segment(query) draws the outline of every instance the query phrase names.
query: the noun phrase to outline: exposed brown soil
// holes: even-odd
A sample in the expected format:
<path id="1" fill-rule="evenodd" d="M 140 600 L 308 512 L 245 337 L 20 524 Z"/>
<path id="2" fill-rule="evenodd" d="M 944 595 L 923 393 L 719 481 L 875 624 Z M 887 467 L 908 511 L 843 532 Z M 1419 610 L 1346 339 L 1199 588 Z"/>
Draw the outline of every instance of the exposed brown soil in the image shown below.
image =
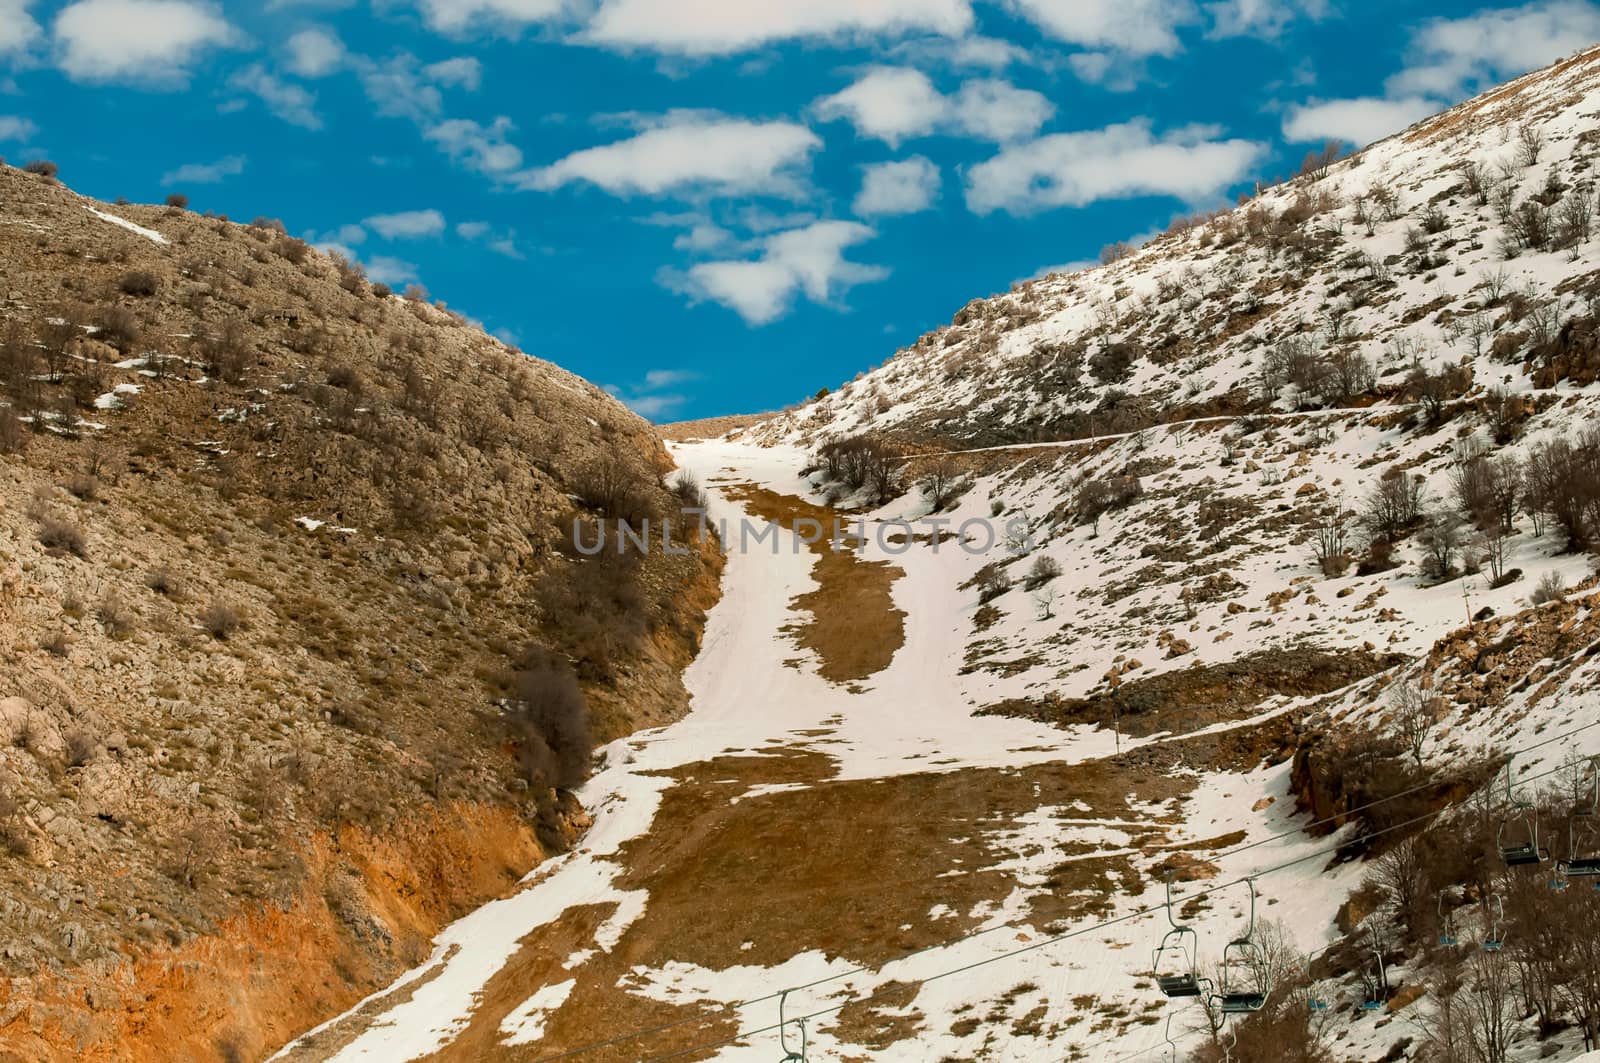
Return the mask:
<path id="1" fill-rule="evenodd" d="M 1040 806 L 1071 807 L 1070 818 L 1138 819 L 1133 803 L 1172 801 L 1189 791 L 1189 781 L 1126 771 L 1105 763 L 912 775 L 876 780 L 830 781 L 831 763 L 822 753 L 797 747 L 775 757 L 726 757 L 680 769 L 650 832 L 625 848 L 621 858 L 630 871 L 617 885 L 649 892 L 645 915 L 624 934 L 615 952 L 594 957 L 574 973 L 559 966 L 571 953 L 592 946 L 592 930 L 609 912 L 609 905 L 582 909 L 527 936 L 513 961 L 492 980 L 470 1025 L 433 1060 L 527 1060 L 546 1057 L 624 1031 L 689 1019 L 674 1031 L 587 1054 L 586 1059 L 621 1063 L 697 1045 L 738 1032 L 727 1013 L 649 1001 L 625 990 L 634 968 L 659 969 L 677 961 L 718 970 L 737 965 L 775 965 L 813 948 L 855 964 L 879 965 L 909 950 L 936 944 L 978 926 L 974 906 L 1009 896 L 1018 881 L 992 866 L 1007 855 L 992 837 Z M 1144 881 L 1138 868 L 1123 855 L 1086 858 L 1068 848 L 1047 890 L 1032 901 L 1032 919 L 1040 927 L 1101 913 L 1128 884 Z M 513 1049 L 501 1045 L 500 1022 L 535 990 L 575 976 L 577 983 L 564 1006 L 548 1018 L 540 1044 Z M 842 1016 L 844 1027 L 867 1049 L 884 1043 L 902 1023 L 881 1013 L 893 1003 L 877 999 Z M 754 785 L 806 781 L 807 789 L 747 796 Z M 1150 825 L 1146 847 L 1156 849 L 1167 836 L 1160 824 Z M 928 913 L 939 904 L 953 909 L 955 916 L 936 920 Z"/>
<path id="2" fill-rule="evenodd" d="M 822 538 L 809 546 L 817 558 L 811 572 L 819 588 L 796 598 L 793 605 L 811 614 L 811 619 L 793 629 L 798 644 L 817 653 L 821 663 L 818 674 L 834 683 L 861 681 L 886 668 L 904 642 L 904 612 L 894 605 L 890 588 L 904 571 L 885 561 L 866 561 L 847 549 L 835 551 L 829 539 L 841 514 L 827 507 L 751 485 L 737 485 L 723 488 L 727 497 L 741 503 L 752 516 L 791 529 L 821 526 Z M 815 525 L 797 525 L 802 521 L 812 521 Z"/>
<path id="3" fill-rule="evenodd" d="M 222 1058 L 259 1059 L 298 1032 L 353 1004 L 368 990 L 426 958 L 431 937 L 447 922 L 506 891 L 542 854 L 530 825 L 504 808 L 453 805 L 408 821 L 381 836 L 348 827 L 336 843 L 320 837 L 306 854 L 303 885 L 291 903 L 225 919 L 213 933 L 176 947 L 153 950 L 134 961 L 64 974 L 46 972 L 0 985 L 0 1061 L 80 1060 L 125 1063 L 198 1063 Z"/>
<path id="4" fill-rule="evenodd" d="M 1052 695 L 1037 699 L 1013 699 L 985 708 L 984 713 L 1034 719 L 1059 725 L 1080 724 L 1111 726 L 1118 716 L 1124 734 L 1139 737 L 1162 732 L 1185 733 L 1224 721 L 1242 718 L 1273 696 L 1314 697 L 1342 688 L 1406 660 L 1403 656 L 1362 651 L 1325 652 L 1313 649 L 1268 650 L 1219 664 L 1198 666 L 1132 681 L 1121 681 L 1110 690 L 1085 698 L 1065 699 Z"/>

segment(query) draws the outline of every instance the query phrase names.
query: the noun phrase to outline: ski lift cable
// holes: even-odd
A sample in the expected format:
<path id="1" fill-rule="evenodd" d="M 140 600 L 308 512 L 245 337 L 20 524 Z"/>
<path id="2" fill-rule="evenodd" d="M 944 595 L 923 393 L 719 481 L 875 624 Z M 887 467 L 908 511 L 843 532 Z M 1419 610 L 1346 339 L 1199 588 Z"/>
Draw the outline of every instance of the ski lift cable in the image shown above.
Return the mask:
<path id="1" fill-rule="evenodd" d="M 856 976 L 873 973 L 890 964 L 897 964 L 1006 930 L 1016 930 L 1026 925 L 1019 920 L 995 925 L 909 951 L 877 965 L 863 965 L 794 986 L 716 1008 L 711 1012 L 587 1043 L 553 1055 L 536 1059 L 534 1063 L 556 1063 L 629 1042 L 658 1035 L 684 1026 L 778 1000 L 784 993 L 795 993 Z M 1140 909 L 976 962 L 972 965 L 917 980 L 923 982 L 940 979 L 1093 932 L 1166 911 L 1165 904 Z M 1364 804 L 1334 817 L 1327 817 L 1212 856 L 1219 859 L 1394 801 L 1436 784 L 1430 783 Z M 1518 749 L 1507 755 L 1515 756 L 1561 741 L 1600 725 L 1600 719 Z M 1366 841 L 1443 814 L 1449 806 L 1362 835 L 1355 840 Z M 768 1025 L 724 1040 L 652 1059 L 665 1061 L 703 1048 L 716 1047 L 778 1029 L 775 1025 Z M 1255 878 L 1319 857 L 1337 853 L 1348 841 L 1254 873 Z M 1178 899 L 1195 900 L 1246 881 L 1245 876 Z M 1554 775 L 1563 769 L 1559 767 L 1521 780 L 1520 786 Z M 827 1015 L 855 1001 L 849 999 L 844 1004 L 805 1016 L 808 1020 Z"/>

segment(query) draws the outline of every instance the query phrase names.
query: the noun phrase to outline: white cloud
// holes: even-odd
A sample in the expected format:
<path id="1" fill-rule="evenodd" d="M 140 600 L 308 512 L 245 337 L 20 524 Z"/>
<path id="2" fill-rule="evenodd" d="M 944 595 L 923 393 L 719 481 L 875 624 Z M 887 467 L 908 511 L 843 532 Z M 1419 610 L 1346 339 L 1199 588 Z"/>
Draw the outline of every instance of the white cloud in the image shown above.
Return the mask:
<path id="1" fill-rule="evenodd" d="M 364 61 L 361 78 L 364 91 L 380 115 L 405 118 L 423 124 L 437 116 L 443 108 L 443 98 L 437 87 L 426 81 L 413 56 L 399 55 L 380 65 Z"/>
<path id="2" fill-rule="evenodd" d="M 20 141 L 27 140 L 36 135 L 38 131 L 36 125 L 27 117 L 0 115 L 0 141 Z"/>
<path id="3" fill-rule="evenodd" d="M 1290 107 L 1282 123 L 1285 139 L 1295 143 L 1335 140 L 1361 147 L 1395 133 L 1441 109 L 1438 103 L 1422 97 L 1391 99 L 1367 97 L 1313 102 Z"/>
<path id="4" fill-rule="evenodd" d="M 1191 0 L 1008 0 L 1010 6 L 1051 37 L 1087 48 L 1109 49 L 1137 56 L 1159 55 L 1170 56 L 1182 50 L 1176 28 L 1197 21 L 1197 13 Z"/>
<path id="5" fill-rule="evenodd" d="M 991 79 L 968 81 L 951 97 L 941 94 L 926 75 L 916 69 L 901 67 L 877 67 L 868 71 L 846 89 L 817 101 L 813 106 L 818 117 L 825 121 L 848 119 L 861 136 L 879 139 L 896 148 L 903 140 L 944 132 L 1002 143 L 1033 135 L 1055 113 L 1054 105 L 1040 93 L 1016 87 L 1005 80 Z"/>
<path id="6" fill-rule="evenodd" d="M 457 57 L 430 64 L 423 68 L 423 74 L 434 83 L 448 87 L 459 87 L 475 92 L 481 84 L 482 69 L 480 61 L 472 57 Z"/>
<path id="7" fill-rule="evenodd" d="M 951 36 L 963 35 L 974 23 L 968 0 L 759 0 L 601 0 L 600 7 L 580 39 L 625 49 L 637 48 L 695 56 L 726 55 L 782 40 L 805 39 L 856 39 L 921 31 Z"/>
<path id="8" fill-rule="evenodd" d="M 899 67 L 879 67 L 871 70 L 845 89 L 820 99 L 814 105 L 817 116 L 825 121 L 848 119 L 860 135 L 878 139 L 895 147 L 906 138 L 928 135 L 944 119 L 948 103 L 926 75 L 915 69 Z"/>
<path id="9" fill-rule="evenodd" d="M 59 12 L 52 27 L 60 67 L 74 80 L 97 82 L 129 81 L 180 84 L 186 77 L 189 65 L 207 48 L 232 44 L 240 39 L 237 30 L 207 6 L 188 0 L 78 0 Z"/>
<path id="10" fill-rule="evenodd" d="M 288 60 L 288 69 L 297 75 L 308 78 L 319 78 L 331 74 L 342 66 L 346 58 L 346 52 L 342 41 L 332 32 L 318 28 L 304 30 L 295 34 L 287 40 Z"/>
<path id="11" fill-rule="evenodd" d="M 847 261 L 843 254 L 848 247 L 876 236 L 875 230 L 858 223 L 842 221 L 819 221 L 805 227 L 776 233 L 763 238 L 759 258 L 705 262 L 694 265 L 684 274 L 665 272 L 662 279 L 665 284 L 698 300 L 709 300 L 737 311 L 752 327 L 768 324 L 787 314 L 797 296 L 826 305 L 854 285 L 884 280 L 889 270 Z"/>
<path id="12" fill-rule="evenodd" d="M 1097 130 L 1055 134 L 1009 148 L 968 170 L 967 205 L 974 213 L 987 214 L 1001 209 L 1017 215 L 1064 206 L 1080 207 L 1101 200 L 1150 195 L 1173 196 L 1193 203 L 1213 197 L 1244 176 L 1264 151 L 1260 144 L 1238 139 L 1218 140 L 1218 129 L 1192 126 L 1156 137 L 1145 119 Z"/>
<path id="13" fill-rule="evenodd" d="M 646 372 L 642 382 L 633 387 L 623 388 L 613 385 L 605 385 L 604 390 L 642 417 L 657 418 L 676 410 L 688 401 L 688 397 L 677 391 L 670 390 L 699 378 L 699 374 L 691 371 L 671 369 L 654 369 Z"/>
<path id="14" fill-rule="evenodd" d="M 562 13 L 564 0 L 418 0 L 418 6 L 430 28 L 447 33 L 458 33 L 479 22 L 520 24 L 541 21 Z"/>
<path id="15" fill-rule="evenodd" d="M 469 119 L 451 119 L 433 125 L 425 130 L 424 136 L 456 160 L 479 172 L 492 176 L 508 174 L 522 166 L 523 155 L 520 149 L 506 140 L 513 127 L 511 119 L 500 115 L 488 127 Z"/>
<path id="16" fill-rule="evenodd" d="M 322 129 L 322 121 L 315 111 L 315 96 L 302 86 L 285 81 L 270 73 L 261 64 L 253 64 L 236 73 L 228 82 L 234 87 L 258 97 L 274 115 L 291 124 L 311 130 Z"/>
<path id="17" fill-rule="evenodd" d="M 320 235 L 308 234 L 308 241 L 319 247 L 328 246 L 338 247 L 347 252 L 351 248 L 365 243 L 368 234 L 360 224 L 348 223 L 331 232 Z"/>
<path id="18" fill-rule="evenodd" d="M 575 183 L 589 183 L 617 196 L 683 194 L 736 195 L 765 194 L 795 196 L 804 189 L 804 174 L 813 151 L 822 145 L 820 139 L 804 126 L 784 121 L 759 121 L 698 112 L 669 114 L 657 125 L 619 142 L 578 151 L 548 166 L 522 174 L 519 184 L 530 189 L 551 190 Z"/>
<path id="19" fill-rule="evenodd" d="M 200 164 L 186 164 L 164 174 L 161 179 L 161 185 L 168 186 L 179 184 L 189 185 L 198 184 L 214 184 L 242 173 L 246 166 L 246 157 L 239 155 L 231 155 L 212 163 Z"/>
<path id="20" fill-rule="evenodd" d="M 365 268 L 369 277 L 374 281 L 394 287 L 398 287 L 419 280 L 419 275 L 415 264 L 394 257 L 379 255 L 365 262 Z"/>
<path id="21" fill-rule="evenodd" d="M 1600 7 L 1583 0 L 1555 0 L 1511 9 L 1485 11 L 1460 19 L 1435 19 L 1423 24 L 1413 35 L 1407 57 L 1407 69 L 1390 79 L 1385 87 L 1390 97 L 1429 95 L 1457 100 L 1472 91 L 1542 66 L 1562 56 L 1576 51 L 1600 39 Z"/>
<path id="22" fill-rule="evenodd" d="M 491 226 L 486 222 L 477 221 L 458 223 L 455 227 L 457 234 L 465 239 L 472 240 L 478 240 L 489 233 Z"/>
<path id="23" fill-rule="evenodd" d="M 853 212 L 864 217 L 917 213 L 930 207 L 938 197 L 941 181 L 940 169 L 924 156 L 913 156 L 904 160 L 865 166 L 862 187 L 853 204 Z"/>
<path id="24" fill-rule="evenodd" d="M 409 239 L 438 236 L 446 229 L 446 222 L 442 213 L 434 209 L 425 209 L 372 216 L 365 219 L 363 225 L 386 240 Z"/>
<path id="25" fill-rule="evenodd" d="M 951 118 L 955 126 L 972 138 L 1002 143 L 1032 136 L 1055 114 L 1055 106 L 1041 93 L 1019 88 L 1004 80 L 986 79 L 966 82 L 951 101 L 952 111 Z"/>
<path id="26" fill-rule="evenodd" d="M 1289 24 L 1302 17 L 1316 20 L 1326 17 L 1329 12 L 1328 0 L 1223 0 L 1204 5 L 1213 24 L 1208 36 L 1215 38 L 1226 38 L 1247 36 L 1271 39 L 1278 37 Z"/>
<path id="27" fill-rule="evenodd" d="M 904 42 L 890 49 L 889 54 L 895 58 L 924 65 L 966 69 L 1002 70 L 1013 64 L 1032 64 L 1035 58 L 1025 48 L 1004 40 L 976 35 L 969 35 L 956 38 L 940 37 L 926 37 Z"/>
<path id="28" fill-rule="evenodd" d="M 514 237 L 507 236 L 490 241 L 487 245 L 489 250 L 506 257 L 518 260 L 522 260 L 526 257 L 516 243 Z"/>
<path id="29" fill-rule="evenodd" d="M 40 35 L 40 25 L 27 13 L 32 0 L 0 0 L 0 55 L 23 51 L 32 45 Z"/>

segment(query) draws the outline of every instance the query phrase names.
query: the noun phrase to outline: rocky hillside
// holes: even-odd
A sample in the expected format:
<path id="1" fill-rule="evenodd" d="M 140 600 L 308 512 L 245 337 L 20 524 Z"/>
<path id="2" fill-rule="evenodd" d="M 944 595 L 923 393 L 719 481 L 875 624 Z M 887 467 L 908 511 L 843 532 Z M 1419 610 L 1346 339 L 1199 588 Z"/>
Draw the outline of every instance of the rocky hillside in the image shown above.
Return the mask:
<path id="1" fill-rule="evenodd" d="M 749 432 L 750 438 L 804 443 L 869 429 L 914 445 L 969 447 L 1104 435 L 1210 414 L 1317 409 L 1538 391 L 1548 395 L 1593 383 L 1600 366 L 1593 333 L 1600 283 L 1595 262 L 1598 48 L 1515 81 L 1333 164 L 1260 192 L 1237 209 L 1185 218 L 1138 251 L 1107 249 L 1108 266 L 1035 280 L 963 307 L 948 327 L 931 332 L 878 368 Z"/>
<path id="2" fill-rule="evenodd" d="M 566 789 L 583 780 L 591 744 L 676 718 L 687 703 L 678 674 L 695 649 L 719 564 L 711 553 L 586 561 L 568 547 L 574 516 L 637 516 L 673 505 L 660 480 L 671 463 L 650 427 L 592 385 L 500 343 L 445 306 L 401 298 L 261 219 L 247 226 L 170 207 L 106 205 L 78 196 L 49 177 L 0 167 L 0 829 L 0 1059 L 253 1059 L 396 973 L 445 919 L 501 891 L 544 853 L 569 845 L 586 818 Z"/>

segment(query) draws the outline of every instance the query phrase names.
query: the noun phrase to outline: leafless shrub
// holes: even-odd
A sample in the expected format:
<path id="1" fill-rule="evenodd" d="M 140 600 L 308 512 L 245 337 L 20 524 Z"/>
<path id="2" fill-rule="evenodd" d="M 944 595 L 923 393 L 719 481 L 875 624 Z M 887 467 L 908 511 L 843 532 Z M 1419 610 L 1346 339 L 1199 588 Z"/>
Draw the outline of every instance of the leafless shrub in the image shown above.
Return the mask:
<path id="1" fill-rule="evenodd" d="M 149 589 L 162 596 L 172 598 L 181 598 L 183 594 L 183 586 L 181 580 L 171 569 L 163 566 L 150 570 L 146 577 L 146 585 Z"/>
<path id="2" fill-rule="evenodd" d="M 138 270 L 124 273 L 118 282 L 118 289 L 125 294 L 141 298 L 154 296 L 160 290 L 160 279 L 154 273 L 144 270 Z"/>
<path id="3" fill-rule="evenodd" d="M 1566 584 L 1557 571 L 1552 570 L 1546 573 L 1540 580 L 1531 593 L 1530 601 L 1536 606 L 1558 601 L 1565 601 L 1567 590 Z"/>
<path id="4" fill-rule="evenodd" d="M 214 600 L 206 606 L 201 615 L 201 627 L 216 640 L 225 640 L 237 632 L 242 625 L 242 619 L 237 609 L 231 605 L 219 600 Z"/>
<path id="5" fill-rule="evenodd" d="M 96 609 L 96 617 L 104 630 L 111 638 L 124 639 L 131 635 L 137 627 L 137 614 L 115 595 L 109 595 L 100 602 Z"/>
<path id="6" fill-rule="evenodd" d="M 1420 515 L 1425 495 L 1423 477 L 1409 474 L 1396 465 L 1387 470 L 1379 483 L 1368 496 L 1363 511 L 1363 523 L 1373 537 L 1392 544 L 1397 541 L 1414 526 Z"/>
<path id="7" fill-rule="evenodd" d="M 112 346 L 122 353 L 127 354 L 139 341 L 142 331 L 137 317 L 125 307 L 110 305 L 101 308 L 95 316 L 94 322 L 97 327 L 96 338 Z"/>
<path id="8" fill-rule="evenodd" d="M 1057 578 L 1062 574 L 1062 566 L 1053 558 L 1042 554 L 1037 557 L 1025 576 L 1024 587 L 1029 591 L 1034 591 Z"/>
<path id="9" fill-rule="evenodd" d="M 77 526 L 58 516 L 47 516 L 41 521 L 38 537 L 41 544 L 52 552 L 70 554 L 81 559 L 86 556 L 86 542 L 84 534 Z"/>
<path id="10" fill-rule="evenodd" d="M 588 778 L 593 747 L 586 700 L 571 665 L 542 647 L 527 654 L 513 683 L 512 722 L 518 745 L 519 764 L 530 785 L 561 789 L 574 789 Z"/>
<path id="11" fill-rule="evenodd" d="M 1545 134 L 1541 129 L 1531 123 L 1525 123 L 1519 127 L 1517 134 L 1517 161 L 1524 168 L 1530 167 L 1537 163 L 1546 142 Z"/>
<path id="12" fill-rule="evenodd" d="M 59 167 L 54 162 L 47 159 L 36 159 L 28 162 L 22 167 L 25 172 L 43 177 L 47 179 L 54 179 L 59 172 Z"/>
<path id="13" fill-rule="evenodd" d="M 40 648 L 58 658 L 64 658 L 69 655 L 71 642 L 65 630 L 58 630 L 43 639 L 40 644 Z"/>

